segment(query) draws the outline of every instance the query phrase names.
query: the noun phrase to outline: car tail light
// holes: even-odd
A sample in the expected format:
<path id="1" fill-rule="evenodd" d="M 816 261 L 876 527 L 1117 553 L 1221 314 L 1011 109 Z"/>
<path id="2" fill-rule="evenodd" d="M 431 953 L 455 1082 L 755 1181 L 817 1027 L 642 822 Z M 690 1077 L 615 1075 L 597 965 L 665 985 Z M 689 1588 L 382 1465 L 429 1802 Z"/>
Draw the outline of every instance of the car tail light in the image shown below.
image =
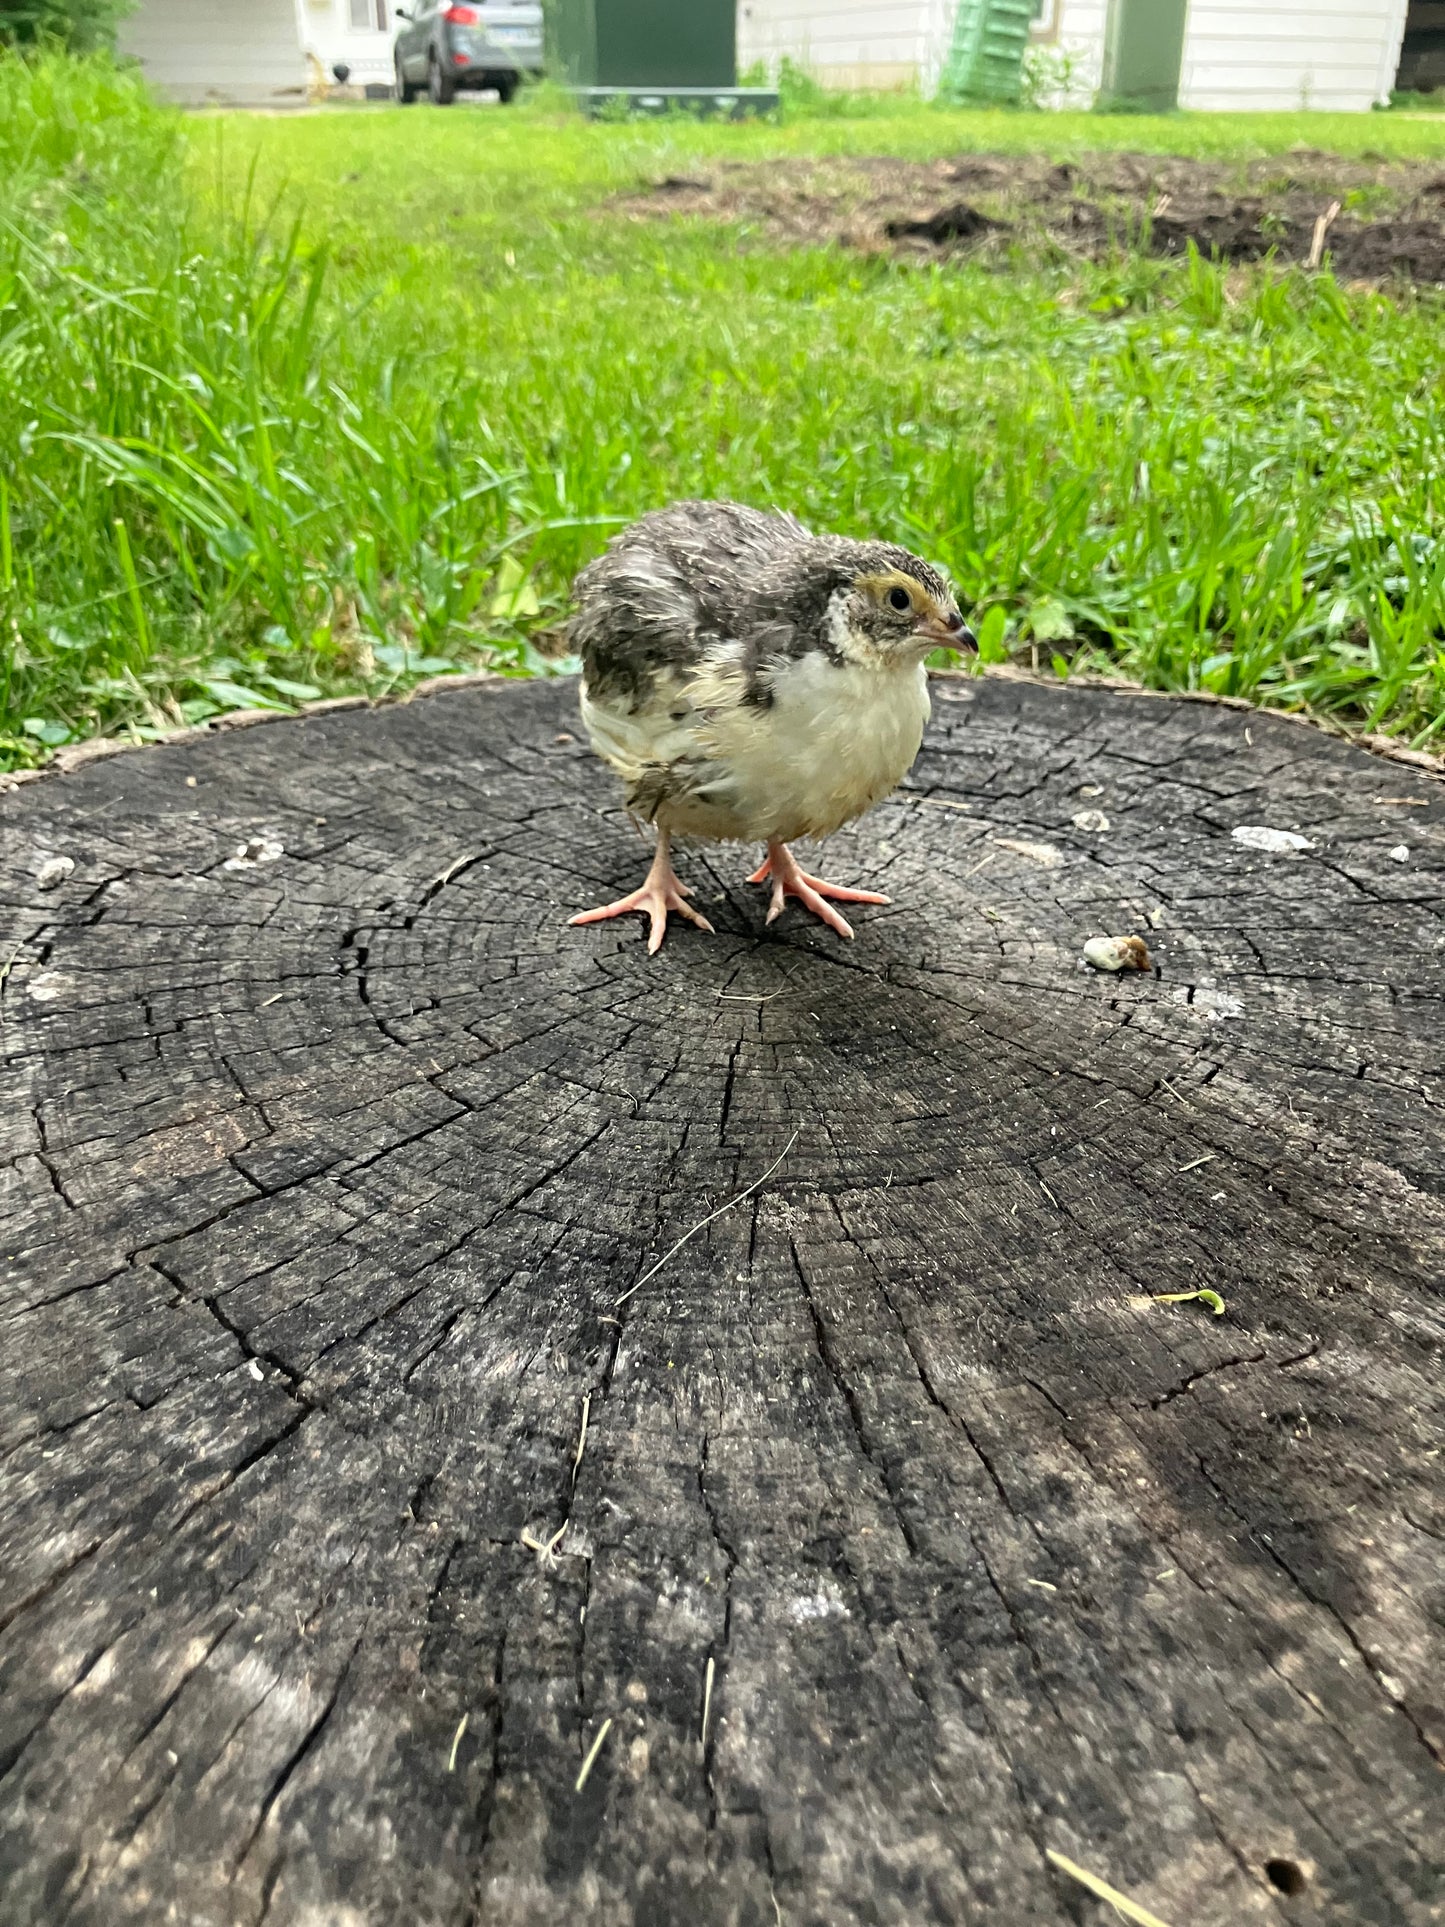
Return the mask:
<path id="1" fill-rule="evenodd" d="M 472 26 L 479 24 L 480 17 L 474 7 L 457 4 L 446 7 L 443 18 L 451 24 Z"/>

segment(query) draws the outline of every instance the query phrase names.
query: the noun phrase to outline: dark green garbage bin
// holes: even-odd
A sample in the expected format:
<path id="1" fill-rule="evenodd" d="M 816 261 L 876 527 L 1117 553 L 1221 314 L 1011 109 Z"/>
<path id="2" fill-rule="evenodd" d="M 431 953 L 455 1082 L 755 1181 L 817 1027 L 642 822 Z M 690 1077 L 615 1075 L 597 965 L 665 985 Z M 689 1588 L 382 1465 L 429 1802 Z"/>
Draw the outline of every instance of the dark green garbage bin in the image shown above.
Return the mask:
<path id="1" fill-rule="evenodd" d="M 548 8 L 550 64 L 553 72 L 574 90 L 588 111 L 599 112 L 617 105 L 641 113 L 689 112 L 737 117 L 776 108 L 779 98 L 774 90 L 741 88 L 736 85 L 736 0 L 552 0 Z"/>
<path id="2" fill-rule="evenodd" d="M 1116 110 L 1157 113 L 1172 111 L 1177 105 L 1188 0 L 1110 0 L 1106 26 L 1103 80 L 1098 105 Z"/>
<path id="3" fill-rule="evenodd" d="M 736 82 L 735 0 L 553 0 L 548 8 L 558 77 L 575 88 L 669 89 L 674 88 L 735 88 Z"/>

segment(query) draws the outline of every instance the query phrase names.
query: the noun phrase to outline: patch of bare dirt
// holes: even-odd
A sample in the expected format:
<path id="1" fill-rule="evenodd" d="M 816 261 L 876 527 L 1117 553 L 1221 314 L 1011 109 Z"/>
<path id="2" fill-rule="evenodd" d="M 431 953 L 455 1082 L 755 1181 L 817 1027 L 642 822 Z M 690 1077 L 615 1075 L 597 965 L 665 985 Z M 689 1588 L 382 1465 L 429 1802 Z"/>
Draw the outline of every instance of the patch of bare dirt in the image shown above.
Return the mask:
<path id="1" fill-rule="evenodd" d="M 1265 259 L 1332 268 L 1343 279 L 1445 282 L 1445 175 L 1437 165 L 1394 162 L 1379 156 L 1348 160 L 1309 148 L 1251 162 L 1216 162 L 1132 153 L 1092 154 L 1060 163 L 1041 156 L 971 155 L 921 164 L 888 157 L 788 158 L 760 164 L 725 162 L 697 176 L 671 176 L 609 203 L 610 211 L 635 219 L 692 217 L 735 223 L 763 238 L 798 244 L 826 242 L 928 258 L 957 253 L 1004 255 L 1020 245 L 1093 258 L 1126 249 L 1181 256 L 1192 242 L 1204 256 L 1233 263 Z"/>

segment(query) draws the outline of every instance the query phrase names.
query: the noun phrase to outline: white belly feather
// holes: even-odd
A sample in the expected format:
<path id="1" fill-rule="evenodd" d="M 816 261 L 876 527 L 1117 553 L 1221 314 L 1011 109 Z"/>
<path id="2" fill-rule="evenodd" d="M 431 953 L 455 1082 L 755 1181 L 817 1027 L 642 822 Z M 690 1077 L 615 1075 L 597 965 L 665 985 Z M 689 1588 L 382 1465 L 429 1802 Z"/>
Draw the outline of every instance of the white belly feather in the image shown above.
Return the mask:
<path id="1" fill-rule="evenodd" d="M 742 702 L 743 677 L 734 652 L 714 657 L 704 670 L 634 715 L 591 701 L 584 685 L 581 702 L 583 722 L 596 750 L 631 784 L 646 765 L 705 764 L 700 792 L 667 801 L 658 811 L 658 822 L 673 830 L 721 839 L 760 840 L 825 835 L 869 809 L 896 786 L 918 753 L 930 706 L 923 666 L 888 668 L 830 662 L 820 653 L 779 664 L 771 679 L 774 702 L 766 708 Z"/>

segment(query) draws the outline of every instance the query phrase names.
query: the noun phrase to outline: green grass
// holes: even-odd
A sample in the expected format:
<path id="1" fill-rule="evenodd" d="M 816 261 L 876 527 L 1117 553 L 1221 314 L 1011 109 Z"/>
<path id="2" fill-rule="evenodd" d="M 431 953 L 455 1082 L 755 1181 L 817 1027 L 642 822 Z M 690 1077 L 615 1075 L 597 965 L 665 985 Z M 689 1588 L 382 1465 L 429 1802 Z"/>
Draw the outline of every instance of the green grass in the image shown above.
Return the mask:
<path id="1" fill-rule="evenodd" d="M 988 652 L 1306 707 L 1426 743 L 1445 731 L 1440 298 L 1343 291 L 1330 278 L 1120 258 L 1105 264 L 916 267 L 822 249 L 783 252 L 723 229 L 624 222 L 598 209 L 612 191 L 717 160 L 804 153 L 1127 148 L 1239 157 L 1305 144 L 1343 153 L 1445 158 L 1445 125 L 1389 115 L 1137 118 L 956 112 L 881 104 L 769 126 L 590 126 L 543 109 L 362 109 L 288 118 L 172 117 L 103 66 L 0 60 L 0 762 L 30 762 L 96 729 L 153 733 L 239 705 L 292 706 L 314 693 L 379 692 L 449 666 L 543 667 L 528 638 L 560 618 L 570 575 L 620 521 L 684 493 L 790 506 L 815 526 L 903 539 L 952 569 L 979 614 Z"/>

